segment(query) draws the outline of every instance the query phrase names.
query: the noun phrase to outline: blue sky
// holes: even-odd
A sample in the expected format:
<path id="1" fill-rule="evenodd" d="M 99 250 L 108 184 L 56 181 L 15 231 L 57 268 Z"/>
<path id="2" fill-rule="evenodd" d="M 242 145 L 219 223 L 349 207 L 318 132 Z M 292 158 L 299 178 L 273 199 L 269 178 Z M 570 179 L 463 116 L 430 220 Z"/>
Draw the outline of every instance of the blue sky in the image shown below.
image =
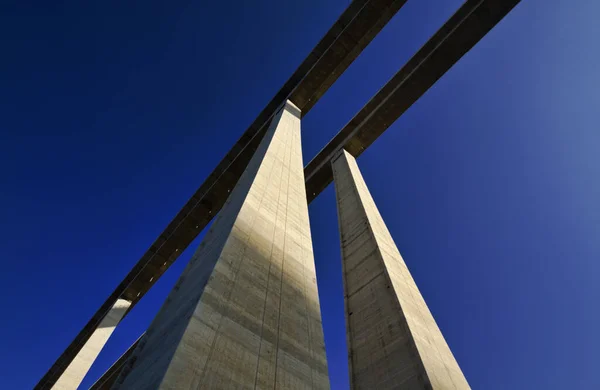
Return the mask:
<path id="1" fill-rule="evenodd" d="M 34 2 L 10 0 L 0 5 L 0 175 L 0 248 L 2 252 L 0 279 L 0 388 L 30 389 L 40 378 L 349 3 L 345 0 L 289 2 L 265 1 L 240 3 L 183 1 Z M 600 76 L 598 1 L 524 0 L 357 160 L 367 183 L 404 258 L 473 389 L 600 389 L 598 374 L 600 271 L 600 173 L 598 117 Z M 305 164 L 462 4 L 462 0 L 410 0 L 302 122 Z M 332 389 L 348 388 L 337 221 L 332 186 L 309 206 Z M 89 386 L 147 327 L 190 256 L 196 241 L 116 330 L 83 384 Z"/>

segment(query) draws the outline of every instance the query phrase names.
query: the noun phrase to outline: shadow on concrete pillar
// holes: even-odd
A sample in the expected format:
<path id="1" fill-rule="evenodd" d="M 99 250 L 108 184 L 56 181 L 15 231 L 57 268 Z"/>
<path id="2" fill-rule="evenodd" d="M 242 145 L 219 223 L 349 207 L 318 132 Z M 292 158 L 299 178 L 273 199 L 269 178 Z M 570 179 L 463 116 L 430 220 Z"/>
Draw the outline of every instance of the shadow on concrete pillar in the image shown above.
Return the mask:
<path id="1" fill-rule="evenodd" d="M 113 388 L 130 389 L 210 389 L 254 388 L 287 389 L 329 389 L 329 384 L 309 223 L 300 138 L 300 111 L 288 101 L 275 116 L 261 143 L 223 208 L 145 335 L 122 371 Z"/>

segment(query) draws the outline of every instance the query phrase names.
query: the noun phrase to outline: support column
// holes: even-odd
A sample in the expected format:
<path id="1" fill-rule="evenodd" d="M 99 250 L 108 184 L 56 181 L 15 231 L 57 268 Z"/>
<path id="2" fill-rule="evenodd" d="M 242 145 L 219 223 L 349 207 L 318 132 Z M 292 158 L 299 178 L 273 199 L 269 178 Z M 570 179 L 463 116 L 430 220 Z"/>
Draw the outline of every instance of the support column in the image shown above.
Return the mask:
<path id="1" fill-rule="evenodd" d="M 107 314 L 100 323 L 86 343 L 56 382 L 52 388 L 58 390 L 72 390 L 77 389 L 116 327 L 132 303 L 124 299 L 118 299 Z"/>
<path id="2" fill-rule="evenodd" d="M 346 313 L 347 341 L 349 352 L 350 381 L 352 389 L 444 389 L 470 389 L 468 384 L 407 268 L 367 188 L 353 156 L 343 149 L 332 161 L 340 228 Z"/>
<path id="3" fill-rule="evenodd" d="M 275 116 L 265 136 L 235 188 L 165 303 L 121 373 L 113 389 L 232 389 L 236 388 L 267 389 L 328 389 L 329 386 L 304 179 L 300 135 L 300 111 L 289 101 Z"/>

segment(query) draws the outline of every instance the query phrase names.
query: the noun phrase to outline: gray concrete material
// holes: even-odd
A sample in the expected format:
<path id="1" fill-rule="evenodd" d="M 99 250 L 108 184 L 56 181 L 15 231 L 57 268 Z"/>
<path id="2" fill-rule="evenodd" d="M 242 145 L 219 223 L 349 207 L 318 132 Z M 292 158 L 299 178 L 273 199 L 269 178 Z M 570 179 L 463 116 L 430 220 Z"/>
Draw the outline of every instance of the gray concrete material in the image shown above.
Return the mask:
<path id="1" fill-rule="evenodd" d="M 132 303 L 123 299 L 118 299 L 108 313 L 102 320 L 91 336 L 83 346 L 78 353 L 53 386 L 52 389 L 61 390 L 73 390 L 78 388 L 95 360 L 110 337 L 115 328 Z"/>
<path id="2" fill-rule="evenodd" d="M 347 150 L 352 156 L 357 157 L 365 150 L 464 55 L 474 46 L 520 2 L 519 0 L 467 0 L 458 10 L 392 78 L 378 92 L 307 165 L 305 172 L 308 199 L 309 203 L 324 190 L 333 179 L 330 162 L 333 156 L 341 149 Z"/>
<path id="3" fill-rule="evenodd" d="M 49 389 L 93 332 L 100 321 L 118 298 L 124 298 L 132 301 L 132 308 L 206 226 L 219 211 L 243 172 L 266 131 L 271 120 L 278 107 L 289 98 L 306 115 L 312 107 L 404 4 L 407 0 L 354 0 L 348 7 L 282 87 L 230 150 L 136 264 L 38 383 L 35 389 Z"/>
<path id="4" fill-rule="evenodd" d="M 247 168 L 195 254 L 120 376 L 114 387 L 121 389 L 234 389 L 238 388 L 327 389 L 329 384 L 304 182 L 300 135 L 300 111 L 289 101 L 284 109 L 277 115 Z"/>
<path id="5" fill-rule="evenodd" d="M 351 387 L 355 389 L 444 389 L 470 389 L 468 384 L 417 287 L 392 238 L 371 196 L 353 156 L 343 149 L 332 161 L 340 230 L 346 315 L 347 337 Z"/>

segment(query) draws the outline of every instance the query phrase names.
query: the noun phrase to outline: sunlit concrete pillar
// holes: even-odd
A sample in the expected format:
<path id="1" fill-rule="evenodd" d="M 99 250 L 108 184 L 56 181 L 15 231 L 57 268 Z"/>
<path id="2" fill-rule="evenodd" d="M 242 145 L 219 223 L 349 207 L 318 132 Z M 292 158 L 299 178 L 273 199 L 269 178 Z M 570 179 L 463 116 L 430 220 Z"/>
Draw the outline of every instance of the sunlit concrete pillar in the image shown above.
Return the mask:
<path id="1" fill-rule="evenodd" d="M 275 116 L 261 143 L 232 193 L 160 311 L 124 368 L 113 388 L 133 389 L 328 389 L 329 385 L 304 180 L 300 135 L 300 111 L 288 101 Z"/>
<path id="2" fill-rule="evenodd" d="M 97 328 L 67 368 L 56 382 L 52 388 L 58 390 L 72 390 L 77 389 L 114 330 L 132 303 L 123 299 L 118 299 L 100 323 Z"/>
<path id="3" fill-rule="evenodd" d="M 346 314 L 347 340 L 349 355 L 350 383 L 353 389 L 437 389 L 441 390 L 470 388 L 402 258 L 367 188 L 353 156 L 343 150 L 332 161 L 340 230 Z M 381 180 L 390 180 L 388 176 Z"/>

